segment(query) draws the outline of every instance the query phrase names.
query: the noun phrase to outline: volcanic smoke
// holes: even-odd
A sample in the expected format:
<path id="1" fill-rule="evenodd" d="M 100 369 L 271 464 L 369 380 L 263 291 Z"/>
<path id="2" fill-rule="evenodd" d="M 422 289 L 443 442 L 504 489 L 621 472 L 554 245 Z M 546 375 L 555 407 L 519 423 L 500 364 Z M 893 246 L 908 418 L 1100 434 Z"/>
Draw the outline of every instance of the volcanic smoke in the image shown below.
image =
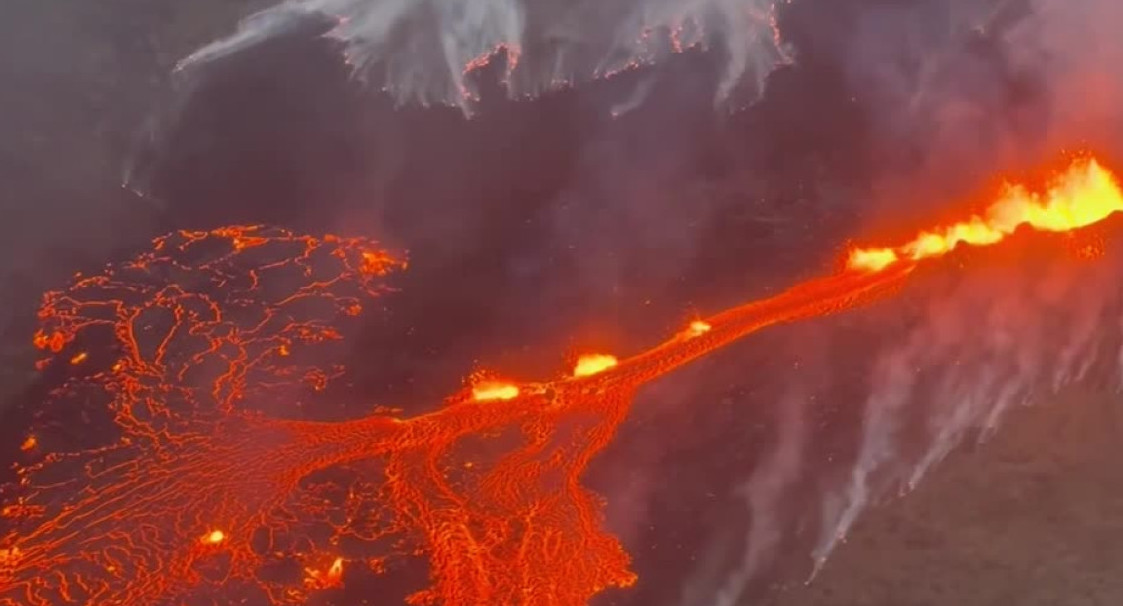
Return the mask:
<path id="1" fill-rule="evenodd" d="M 611 3 L 584 0 L 563 3 L 528 0 L 478 0 L 467 4 L 458 0 L 286 0 L 243 19 L 234 33 L 201 48 L 179 62 L 178 70 L 189 71 L 312 23 L 324 22 L 325 36 L 340 43 L 345 60 L 356 76 L 393 95 L 400 102 L 457 106 L 467 111 L 478 95 L 472 73 L 499 58 L 505 70 L 503 82 L 511 98 L 529 97 L 591 79 L 603 78 L 657 62 L 668 55 L 694 48 L 718 49 L 727 57 L 718 96 L 720 102 L 738 88 L 751 98 L 759 94 L 765 78 L 779 64 L 788 60 L 777 31 L 777 7 L 787 2 L 779 0 L 633 0 Z"/>
<path id="2" fill-rule="evenodd" d="M 407 418 L 384 411 L 340 423 L 285 418 L 275 413 L 277 401 L 311 401 L 331 392 L 344 369 L 311 364 L 309 353 L 342 340 L 341 327 L 387 290 L 383 278 L 406 264 L 362 238 L 304 236 L 252 226 L 177 232 L 154 240 L 152 250 L 96 276 L 78 276 L 68 289 L 45 294 L 34 343 L 47 354 L 40 364 L 45 372 L 61 364 L 89 372 L 61 387 L 50 403 L 76 406 L 108 396 L 106 410 L 68 409 L 61 415 L 111 427 L 116 438 L 75 451 L 64 451 L 49 413 L 27 438 L 17 484 L 5 488 L 2 515 L 12 524 L 0 543 L 0 605 L 51 606 L 62 604 L 254 603 L 301 604 L 313 593 L 346 584 L 349 574 L 379 574 L 397 557 L 424 556 L 429 561 L 430 586 L 410 595 L 409 604 L 531 604 L 580 606 L 608 588 L 626 588 L 636 582 L 628 553 L 602 525 L 602 500 L 580 483 L 589 462 L 612 440 L 639 387 L 764 327 L 837 313 L 899 291 L 920 263 L 939 258 L 959 244 L 994 245 L 1020 226 L 1061 232 L 1087 226 L 1123 209 L 1123 196 L 1113 176 L 1092 158 L 1078 158 L 1039 193 L 1011 185 L 983 215 L 928 232 L 899 247 L 855 249 L 842 272 L 795 285 L 774 297 L 750 302 L 691 323 L 662 343 L 625 358 L 596 353 L 580 357 L 569 375 L 540 383 L 479 376 L 433 412 Z"/>

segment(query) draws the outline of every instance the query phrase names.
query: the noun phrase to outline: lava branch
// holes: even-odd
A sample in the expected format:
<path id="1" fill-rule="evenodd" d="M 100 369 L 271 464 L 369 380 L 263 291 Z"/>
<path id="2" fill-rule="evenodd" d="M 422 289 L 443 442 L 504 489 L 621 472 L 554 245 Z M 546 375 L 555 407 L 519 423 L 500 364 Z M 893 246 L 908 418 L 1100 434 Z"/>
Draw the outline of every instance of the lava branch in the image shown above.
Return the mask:
<path id="1" fill-rule="evenodd" d="M 19 485 L 5 492 L 3 514 L 15 528 L 0 539 L 0 605 L 226 603 L 235 597 L 278 604 L 301 604 L 313 592 L 338 587 L 350 574 L 381 573 L 391 556 L 423 555 L 429 560 L 431 585 L 409 597 L 410 604 L 530 604 L 578 606 L 609 587 L 627 587 L 637 581 L 621 543 L 603 528 L 601 499 L 579 483 L 590 460 L 611 441 L 640 386 L 767 326 L 835 313 L 877 300 L 901 288 L 919 261 L 945 253 L 959 243 L 994 244 L 1022 224 L 1053 230 L 1085 226 L 1123 208 L 1116 180 L 1093 160 L 1077 160 L 1042 195 L 1011 187 L 986 216 L 922 235 L 899 248 L 855 249 L 844 272 L 795 285 L 783 293 L 698 320 L 659 345 L 624 359 L 602 354 L 581 357 L 569 377 L 538 383 L 480 380 L 449 398 L 445 407 L 410 419 L 381 414 L 344 422 L 297 421 L 265 414 L 269 403 L 323 390 L 342 371 L 318 369 L 303 354 L 342 338 L 334 325 L 360 312 L 363 301 L 386 291 L 377 279 L 403 265 L 368 242 L 331 236 L 317 239 L 245 226 L 175 234 L 156 240 L 152 252 L 45 297 L 36 345 L 52 354 L 41 366 L 102 364 L 59 390 L 56 403 L 90 386 L 111 398 L 106 407 L 118 439 L 65 455 L 53 452 L 46 425 L 20 448 L 32 459 L 19 470 Z M 93 343 L 96 330 L 108 331 L 116 358 L 75 350 Z"/>
<path id="2" fill-rule="evenodd" d="M 583 403 L 614 392 L 631 393 L 647 382 L 664 375 L 689 362 L 770 325 L 838 312 L 881 297 L 900 287 L 916 266 L 906 263 L 900 263 L 883 271 L 870 273 L 850 272 L 801 284 L 770 298 L 752 302 L 695 322 L 693 326 L 706 328 L 679 333 L 657 346 L 591 374 L 568 377 L 545 383 L 499 383 L 498 396 L 471 388 L 449 399 L 450 405 L 434 412 L 407 419 L 372 417 L 341 423 L 292 422 L 287 425 L 307 437 L 304 446 L 309 452 L 330 451 L 319 456 L 331 461 L 346 462 L 424 446 L 432 443 L 441 434 L 456 438 L 504 426 L 548 409 L 561 416 L 583 409 Z M 596 403 L 590 410 L 603 410 Z"/>

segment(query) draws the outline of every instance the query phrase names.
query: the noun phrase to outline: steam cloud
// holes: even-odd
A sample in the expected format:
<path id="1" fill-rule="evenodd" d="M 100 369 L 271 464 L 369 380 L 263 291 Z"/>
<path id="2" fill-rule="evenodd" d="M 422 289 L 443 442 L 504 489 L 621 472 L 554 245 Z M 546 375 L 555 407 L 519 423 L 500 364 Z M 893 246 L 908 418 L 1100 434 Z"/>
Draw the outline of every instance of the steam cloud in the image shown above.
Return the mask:
<path id="1" fill-rule="evenodd" d="M 468 110 L 477 91 L 471 72 L 503 52 L 507 93 L 514 97 L 532 97 L 546 91 L 653 63 L 669 54 L 696 47 L 719 51 L 725 58 L 724 76 L 717 91 L 718 102 L 729 100 L 734 91 L 749 102 L 759 94 L 765 77 L 786 57 L 776 30 L 776 0 L 632 0 L 627 2 L 519 0 L 289 0 L 244 19 L 234 34 L 203 47 L 180 62 L 179 69 L 189 70 L 283 34 L 313 19 L 327 20 L 327 36 L 341 42 L 346 60 L 356 75 L 389 92 L 400 102 L 454 105 Z"/>

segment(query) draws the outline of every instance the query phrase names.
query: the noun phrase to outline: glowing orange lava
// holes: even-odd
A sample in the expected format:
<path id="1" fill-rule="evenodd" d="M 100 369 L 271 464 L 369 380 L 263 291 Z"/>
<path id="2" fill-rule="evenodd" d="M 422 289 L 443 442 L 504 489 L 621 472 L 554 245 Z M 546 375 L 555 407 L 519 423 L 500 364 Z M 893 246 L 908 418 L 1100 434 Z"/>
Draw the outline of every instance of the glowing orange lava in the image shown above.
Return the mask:
<path id="1" fill-rule="evenodd" d="M 204 543 L 214 545 L 222 543 L 226 537 L 224 532 L 220 530 L 213 530 L 204 536 L 201 540 Z"/>
<path id="2" fill-rule="evenodd" d="M 999 199 L 990 206 L 984 216 L 976 216 L 937 230 L 921 232 L 913 241 L 896 248 L 870 248 L 853 250 L 848 261 L 848 267 L 858 270 L 877 271 L 901 259 L 918 260 L 944 255 L 961 243 L 976 246 L 996 244 L 1024 225 L 1042 231 L 1062 232 L 1070 231 L 1097 223 L 1113 213 L 1123 210 L 1123 196 L 1114 175 L 1092 158 L 1083 158 L 1074 162 L 1063 172 L 1055 177 L 1043 194 L 1034 193 L 1019 185 L 1007 185 Z"/>
<path id="3" fill-rule="evenodd" d="M 340 557 L 336 557 L 331 563 L 326 570 L 311 568 L 306 569 L 305 585 L 311 589 L 316 590 L 335 588 L 342 585 L 344 560 Z"/>
<path id="4" fill-rule="evenodd" d="M 707 322 L 700 320 L 695 320 L 690 323 L 687 328 L 682 334 L 684 337 L 691 338 L 697 337 L 711 330 L 712 327 Z"/>
<path id="5" fill-rule="evenodd" d="M 914 268 L 913 251 L 934 250 L 923 244 L 901 247 L 892 262 L 800 283 L 770 298 L 741 305 L 692 323 L 663 342 L 629 357 L 591 356 L 579 361 L 572 375 L 549 382 L 477 381 L 430 413 L 409 417 L 379 414 L 337 423 L 286 417 L 288 402 L 316 400 L 345 370 L 310 360 L 343 337 L 338 327 L 386 289 L 380 278 L 405 265 L 363 239 L 316 238 L 251 227 L 230 227 L 208 232 L 178 232 L 156 240 L 149 253 L 45 296 L 35 341 L 49 366 L 104 342 L 80 369 L 88 374 L 63 386 L 51 401 L 84 402 L 105 396 L 106 417 L 117 432 L 107 443 L 78 452 L 43 454 L 19 471 L 18 486 L 4 493 L 4 516 L 13 523 L 0 540 L 0 606 L 199 604 L 304 604 L 311 595 L 367 574 L 381 574 L 388 559 L 422 554 L 429 562 L 429 586 L 410 595 L 409 604 L 580 606 L 605 590 L 635 584 L 628 553 L 603 526 L 601 499 L 580 484 L 588 464 L 613 438 L 641 385 L 767 326 L 835 313 L 881 298 L 901 287 Z M 1106 196 L 1115 190 L 1110 176 L 1074 180 Z M 1047 200 L 1081 200 L 1083 188 L 1053 187 Z M 1098 214 L 1070 211 L 1075 226 Z M 1076 173 L 1103 170 L 1087 162 Z M 1058 201 L 1042 208 L 1071 208 Z"/>
<path id="6" fill-rule="evenodd" d="M 595 375 L 614 367 L 619 363 L 615 356 L 604 354 L 584 354 L 579 357 L 573 371 L 573 377 L 583 377 Z"/>
<path id="7" fill-rule="evenodd" d="M 474 400 L 479 401 L 504 400 L 510 400 L 518 397 L 520 390 L 518 386 L 512 383 L 496 381 L 484 381 L 472 387 L 472 395 Z"/>

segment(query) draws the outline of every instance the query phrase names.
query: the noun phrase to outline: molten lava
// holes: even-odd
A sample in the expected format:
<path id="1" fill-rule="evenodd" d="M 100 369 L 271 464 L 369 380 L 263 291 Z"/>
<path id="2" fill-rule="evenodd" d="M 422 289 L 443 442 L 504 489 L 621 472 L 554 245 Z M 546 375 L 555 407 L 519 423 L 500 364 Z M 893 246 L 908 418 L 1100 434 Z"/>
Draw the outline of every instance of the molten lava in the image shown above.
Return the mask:
<path id="1" fill-rule="evenodd" d="M 345 370 L 311 364 L 310 355 L 344 338 L 336 327 L 361 311 L 363 303 L 387 291 L 380 278 L 405 265 L 367 241 L 330 236 L 316 238 L 250 227 L 176 233 L 155 240 L 152 251 L 45 297 L 34 342 L 46 355 L 43 366 L 69 361 L 95 345 L 98 351 L 72 372 L 87 372 L 63 386 L 51 401 L 75 406 L 107 396 L 104 416 L 117 432 L 107 443 L 70 453 L 39 453 L 3 494 L 9 528 L 0 540 L 0 606 L 53 606 L 57 604 L 303 604 L 315 592 L 331 589 L 358 575 L 382 573 L 389 558 L 425 555 L 430 565 L 430 585 L 409 597 L 410 604 L 580 606 L 604 590 L 636 582 L 621 542 L 602 528 L 602 502 L 580 483 L 588 463 L 612 440 L 639 386 L 769 325 L 835 313 L 878 299 L 901 287 L 918 262 L 962 243 L 993 243 L 1022 223 L 1047 230 L 1086 225 L 1118 209 L 1118 190 L 1108 173 L 1091 161 L 1078 163 L 1040 197 L 1014 187 L 985 217 L 925 234 L 903 247 L 854 252 L 848 270 L 700 319 L 656 346 L 626 358 L 582 356 L 570 376 L 544 383 L 479 380 L 435 411 L 409 418 L 380 414 L 337 423 L 286 418 L 283 402 L 315 402 Z"/>
<path id="2" fill-rule="evenodd" d="M 573 371 L 573 377 L 583 377 L 595 375 L 617 366 L 618 361 L 615 356 L 604 354 L 585 354 L 579 357 Z"/>
<path id="3" fill-rule="evenodd" d="M 479 401 L 504 400 L 510 400 L 518 397 L 520 390 L 518 386 L 512 383 L 496 381 L 484 381 L 472 387 L 472 395 L 474 400 Z"/>
<path id="4" fill-rule="evenodd" d="M 686 334 L 691 337 L 697 337 L 711 330 L 712 326 L 702 320 L 697 320 L 692 322 L 691 322 L 687 329 Z"/>
<path id="5" fill-rule="evenodd" d="M 325 570 L 310 568 L 306 570 L 305 584 L 310 588 L 316 590 L 320 590 L 338 587 L 342 584 L 344 559 L 340 557 L 336 557 L 331 563 L 329 567 Z"/>
<path id="6" fill-rule="evenodd" d="M 220 530 L 213 530 L 202 538 L 201 541 L 206 544 L 217 545 L 221 543 L 225 540 L 225 533 Z"/>

